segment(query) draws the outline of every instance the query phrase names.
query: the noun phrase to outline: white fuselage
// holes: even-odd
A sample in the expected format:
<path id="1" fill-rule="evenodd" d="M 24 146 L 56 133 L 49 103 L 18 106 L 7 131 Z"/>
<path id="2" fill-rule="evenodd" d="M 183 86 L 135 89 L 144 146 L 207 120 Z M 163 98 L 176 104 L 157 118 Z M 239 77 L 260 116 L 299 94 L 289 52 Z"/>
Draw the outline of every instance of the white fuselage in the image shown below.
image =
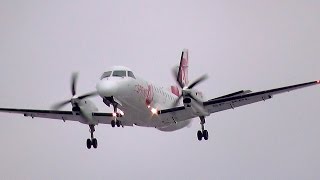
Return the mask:
<path id="1" fill-rule="evenodd" d="M 142 79 L 138 77 L 115 77 L 111 76 L 102 79 L 97 85 L 97 90 L 99 94 L 102 98 L 107 97 L 114 97 L 119 103 L 118 109 L 124 112 L 124 116 L 131 121 L 134 125 L 139 126 L 150 127 L 154 127 L 160 130 L 167 131 L 172 131 L 180 129 L 187 126 L 191 120 L 180 123 L 173 124 L 171 123 L 169 124 L 164 121 L 156 114 L 157 110 L 171 108 L 177 96 L 168 89 L 161 87 L 159 87 Z M 128 69 L 123 67 L 119 68 L 114 68 L 128 71 Z"/>

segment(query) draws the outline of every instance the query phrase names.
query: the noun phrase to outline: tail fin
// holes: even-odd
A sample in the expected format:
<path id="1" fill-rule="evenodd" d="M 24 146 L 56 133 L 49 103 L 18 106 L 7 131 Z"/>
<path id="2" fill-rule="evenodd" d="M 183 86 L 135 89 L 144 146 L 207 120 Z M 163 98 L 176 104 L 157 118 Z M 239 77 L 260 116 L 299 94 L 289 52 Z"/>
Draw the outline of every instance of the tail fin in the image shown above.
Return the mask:
<path id="1" fill-rule="evenodd" d="M 188 83 L 188 66 L 189 62 L 188 57 L 188 49 L 184 49 L 182 53 L 179 67 L 178 72 L 177 81 L 179 82 L 180 86 L 184 87 L 188 85 L 189 81 Z"/>

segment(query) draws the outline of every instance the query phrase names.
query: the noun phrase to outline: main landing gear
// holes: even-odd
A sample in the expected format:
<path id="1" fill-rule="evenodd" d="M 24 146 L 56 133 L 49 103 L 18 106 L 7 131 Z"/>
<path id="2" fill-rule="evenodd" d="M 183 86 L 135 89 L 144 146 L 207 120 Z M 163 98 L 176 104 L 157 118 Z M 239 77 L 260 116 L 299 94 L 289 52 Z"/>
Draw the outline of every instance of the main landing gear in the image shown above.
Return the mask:
<path id="1" fill-rule="evenodd" d="M 93 146 L 93 148 L 97 148 L 98 144 L 96 137 L 95 139 L 93 134 L 95 130 L 95 129 L 94 125 L 89 125 L 90 129 L 91 139 L 87 139 L 87 143 L 85 144 L 87 144 L 87 148 L 90 149 L 91 149 L 91 146 Z"/>
<path id="2" fill-rule="evenodd" d="M 201 141 L 203 137 L 205 139 L 203 140 L 208 140 L 209 134 L 208 136 L 208 131 L 204 129 L 205 120 L 204 116 L 200 116 L 201 131 L 200 129 L 197 133 L 197 137 L 199 141 Z"/>

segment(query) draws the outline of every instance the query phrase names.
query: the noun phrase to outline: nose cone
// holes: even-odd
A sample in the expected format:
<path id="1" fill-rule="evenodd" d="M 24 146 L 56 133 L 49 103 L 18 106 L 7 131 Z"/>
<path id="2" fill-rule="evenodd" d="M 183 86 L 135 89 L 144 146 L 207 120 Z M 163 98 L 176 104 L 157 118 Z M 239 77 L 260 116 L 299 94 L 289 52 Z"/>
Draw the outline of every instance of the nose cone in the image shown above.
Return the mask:
<path id="1" fill-rule="evenodd" d="M 117 84 L 115 82 L 108 80 L 102 80 L 97 84 L 96 88 L 98 93 L 101 97 L 108 97 L 115 96 L 118 90 Z"/>

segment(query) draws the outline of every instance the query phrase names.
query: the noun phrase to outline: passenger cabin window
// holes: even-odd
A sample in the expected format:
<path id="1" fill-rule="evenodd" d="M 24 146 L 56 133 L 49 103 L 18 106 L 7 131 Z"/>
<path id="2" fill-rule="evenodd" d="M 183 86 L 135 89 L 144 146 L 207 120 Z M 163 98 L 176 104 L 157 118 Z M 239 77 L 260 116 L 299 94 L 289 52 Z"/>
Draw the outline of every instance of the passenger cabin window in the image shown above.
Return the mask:
<path id="1" fill-rule="evenodd" d="M 107 77 L 110 77 L 112 73 L 112 71 L 108 71 L 102 74 L 104 75 L 101 76 L 101 80 Z"/>
<path id="2" fill-rule="evenodd" d="M 135 80 L 135 77 L 132 71 L 128 71 L 128 76 L 134 78 Z"/>
<path id="3" fill-rule="evenodd" d="M 113 71 L 113 72 L 112 76 L 115 77 L 126 77 L 126 71 Z"/>

